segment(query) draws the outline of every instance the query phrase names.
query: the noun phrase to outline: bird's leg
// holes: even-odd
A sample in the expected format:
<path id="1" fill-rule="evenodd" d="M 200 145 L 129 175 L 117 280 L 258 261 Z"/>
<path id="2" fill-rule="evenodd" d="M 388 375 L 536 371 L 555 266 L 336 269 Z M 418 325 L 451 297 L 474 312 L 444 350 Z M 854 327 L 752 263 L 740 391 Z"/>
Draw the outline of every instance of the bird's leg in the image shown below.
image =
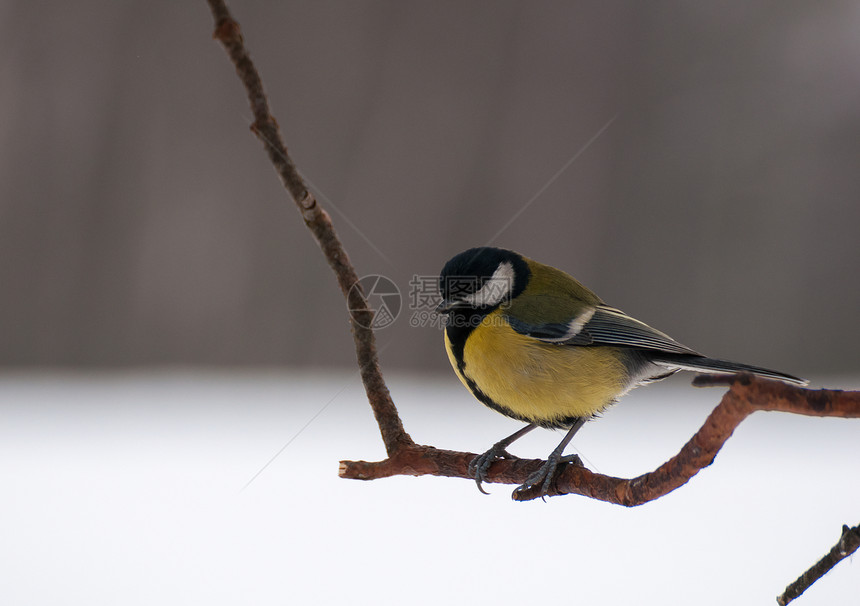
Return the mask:
<path id="1" fill-rule="evenodd" d="M 475 479 L 479 491 L 485 494 L 489 494 L 482 487 L 482 483 L 486 478 L 486 473 L 491 465 L 496 459 L 503 458 L 518 458 L 507 452 L 506 448 L 515 441 L 535 428 L 536 424 L 529 424 L 511 435 L 494 444 L 489 450 L 473 459 L 469 465 L 469 471 Z"/>
<path id="2" fill-rule="evenodd" d="M 541 496 L 546 495 L 557 468 L 560 463 L 564 463 L 575 462 L 580 465 L 582 464 L 578 455 L 561 456 L 564 450 L 577 432 L 586 422 L 587 418 L 579 418 L 572 426 L 556 448 L 551 453 L 542 467 L 528 477 L 525 483 L 516 489 L 515 492 L 523 491 L 541 483 Z"/>

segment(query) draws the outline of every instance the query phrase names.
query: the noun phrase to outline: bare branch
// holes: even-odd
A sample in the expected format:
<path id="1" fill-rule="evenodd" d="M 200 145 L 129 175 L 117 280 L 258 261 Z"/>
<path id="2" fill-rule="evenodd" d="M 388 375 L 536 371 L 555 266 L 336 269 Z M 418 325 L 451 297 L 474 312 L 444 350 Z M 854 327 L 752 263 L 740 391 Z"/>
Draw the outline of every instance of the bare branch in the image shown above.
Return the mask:
<path id="1" fill-rule="evenodd" d="M 405 431 L 382 375 L 378 360 L 374 334 L 370 328 L 373 315 L 359 284 L 357 275 L 335 231 L 329 215 L 319 205 L 305 183 L 288 154 L 276 122 L 271 114 L 261 79 L 245 47 L 239 25 L 232 17 L 223 0 L 208 0 L 215 23 L 214 38 L 224 46 L 247 93 L 254 120 L 250 129 L 262 142 L 272 164 L 302 215 L 303 219 L 320 246 L 325 257 L 335 274 L 342 293 L 347 300 L 358 362 L 366 392 L 381 432 L 387 454 L 392 455 L 403 447 L 415 444 Z"/>
<path id="2" fill-rule="evenodd" d="M 860 525 L 850 528 L 843 524 L 841 537 L 830 551 L 796 580 L 786 588 L 782 595 L 777 597 L 777 603 L 781 606 L 785 606 L 803 593 L 813 584 L 843 559 L 854 553 L 860 546 Z"/>
<path id="3" fill-rule="evenodd" d="M 778 411 L 811 416 L 860 418 L 860 392 L 848 392 L 833 390 L 811 390 L 779 382 L 746 375 L 729 377 L 699 376 L 694 383 L 699 386 L 729 384 L 730 388 L 700 429 L 674 457 L 653 471 L 631 479 L 623 479 L 595 473 L 583 467 L 569 464 L 560 469 L 545 496 L 577 494 L 629 507 L 636 506 L 661 497 L 683 485 L 701 469 L 711 464 L 719 451 L 738 425 L 749 415 L 757 410 Z M 373 479 L 397 475 L 436 475 L 471 478 L 467 465 L 476 454 L 433 449 L 427 446 L 416 445 L 383 462 L 341 461 L 340 477 L 359 479 Z M 490 465 L 487 478 L 489 482 L 520 485 L 543 464 L 542 460 L 522 459 L 502 459 Z M 514 492 L 513 499 L 523 501 L 540 497 L 540 486 L 533 489 Z"/>

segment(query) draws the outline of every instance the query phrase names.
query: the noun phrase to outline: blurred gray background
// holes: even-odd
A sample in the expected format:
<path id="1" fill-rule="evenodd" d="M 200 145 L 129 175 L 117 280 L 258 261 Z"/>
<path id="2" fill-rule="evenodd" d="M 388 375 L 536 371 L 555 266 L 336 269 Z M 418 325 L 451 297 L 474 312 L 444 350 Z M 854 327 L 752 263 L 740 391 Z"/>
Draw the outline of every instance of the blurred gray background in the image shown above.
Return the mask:
<path id="1" fill-rule="evenodd" d="M 860 307 L 860 4 L 851 1 L 795 2 L 241 2 L 230 3 L 262 76 L 291 155 L 331 213 L 359 274 L 383 274 L 403 291 L 405 308 L 396 322 L 378 333 L 385 368 L 448 371 L 438 329 L 409 327 L 409 282 L 413 275 L 435 275 L 450 255 L 490 241 L 566 270 L 612 303 L 701 352 L 805 374 L 858 371 L 857 314 Z M 211 39 L 212 20 L 205 2 L 0 1 L 0 364 L 7 367 L 106 367 L 147 365 L 288 366 L 352 365 L 354 358 L 345 304 L 322 257 L 248 127 L 251 115 L 242 89 L 222 48 Z"/>

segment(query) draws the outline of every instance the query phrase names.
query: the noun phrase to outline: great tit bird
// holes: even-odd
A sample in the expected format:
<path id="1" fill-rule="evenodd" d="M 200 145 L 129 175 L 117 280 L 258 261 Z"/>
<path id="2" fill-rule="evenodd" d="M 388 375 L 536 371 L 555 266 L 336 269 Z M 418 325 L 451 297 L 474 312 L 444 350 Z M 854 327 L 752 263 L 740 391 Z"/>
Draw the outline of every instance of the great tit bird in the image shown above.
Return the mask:
<path id="1" fill-rule="evenodd" d="M 443 300 L 436 310 L 445 315 L 445 344 L 449 360 L 460 380 L 481 403 L 503 414 L 528 424 L 473 460 L 470 467 L 480 491 L 488 469 L 496 458 L 514 458 L 505 450 L 512 443 L 536 427 L 567 429 L 567 433 L 539 471 L 533 473 L 517 491 L 540 485 L 545 495 L 559 463 L 573 461 L 576 457 L 563 457 L 563 451 L 582 425 L 636 386 L 660 380 L 682 370 L 722 374 L 745 372 L 772 379 L 803 385 L 806 381 L 784 373 L 704 356 L 617 309 L 607 306 L 599 297 L 568 274 L 508 250 L 480 246 L 455 255 L 442 269 L 439 285 Z"/>

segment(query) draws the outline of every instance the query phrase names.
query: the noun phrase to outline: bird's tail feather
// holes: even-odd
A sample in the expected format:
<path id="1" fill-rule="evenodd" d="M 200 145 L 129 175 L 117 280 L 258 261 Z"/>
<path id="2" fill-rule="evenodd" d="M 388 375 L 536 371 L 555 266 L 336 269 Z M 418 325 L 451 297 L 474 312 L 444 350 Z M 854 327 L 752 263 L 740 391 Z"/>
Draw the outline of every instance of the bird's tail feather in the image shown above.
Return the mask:
<path id="1" fill-rule="evenodd" d="M 784 373 L 764 368 L 712 358 L 682 354 L 661 353 L 651 359 L 654 363 L 668 368 L 720 374 L 731 374 L 745 372 L 763 377 L 800 385 L 806 385 L 809 381 Z"/>

